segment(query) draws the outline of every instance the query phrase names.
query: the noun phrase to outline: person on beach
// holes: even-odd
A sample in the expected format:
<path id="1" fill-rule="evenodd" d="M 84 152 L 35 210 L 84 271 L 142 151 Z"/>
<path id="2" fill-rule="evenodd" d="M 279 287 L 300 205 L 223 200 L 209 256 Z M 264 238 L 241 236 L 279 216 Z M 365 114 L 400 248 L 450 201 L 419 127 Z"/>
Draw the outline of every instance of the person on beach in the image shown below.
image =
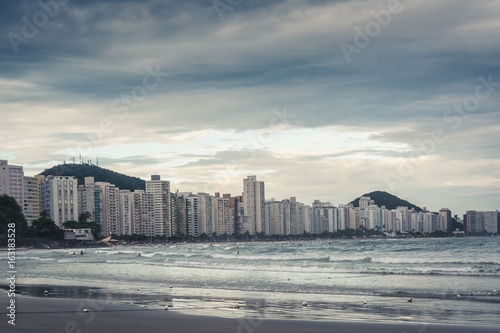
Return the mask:
<path id="1" fill-rule="evenodd" d="M 81 250 L 80 254 L 83 255 L 83 250 Z"/>

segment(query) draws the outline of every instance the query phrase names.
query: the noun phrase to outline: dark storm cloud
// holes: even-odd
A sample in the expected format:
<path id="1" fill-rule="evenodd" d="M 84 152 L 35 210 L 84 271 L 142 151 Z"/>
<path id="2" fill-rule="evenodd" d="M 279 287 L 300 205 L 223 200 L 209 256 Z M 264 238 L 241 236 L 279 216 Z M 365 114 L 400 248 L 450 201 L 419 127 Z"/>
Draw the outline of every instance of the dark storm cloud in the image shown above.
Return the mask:
<path id="1" fill-rule="evenodd" d="M 313 164 L 314 175 L 296 181 L 322 195 L 331 189 L 320 190 L 329 176 L 355 195 L 361 192 L 343 179 L 377 185 L 376 174 L 388 166 L 368 160 L 338 168 L 334 161 L 357 155 L 374 156 L 384 160 L 406 159 L 416 147 L 415 141 L 429 138 L 435 128 L 442 128 L 449 139 L 427 155 L 430 164 L 417 170 L 431 170 L 435 184 L 440 181 L 436 170 L 453 168 L 459 176 L 487 173 L 476 160 L 485 159 L 492 163 L 485 169 L 493 174 L 500 151 L 494 143 L 498 133 L 500 85 L 455 129 L 442 118 L 445 112 L 475 93 L 479 75 L 500 83 L 500 46 L 497 42 L 500 25 L 500 7 L 497 1 L 435 0 L 401 1 L 403 9 L 348 62 L 339 46 L 343 42 L 355 46 L 356 28 L 363 29 L 375 19 L 371 13 L 386 10 L 388 1 L 243 0 L 220 18 L 211 0 L 85 1 L 72 0 L 58 8 L 58 12 L 15 50 L 10 40 L 12 33 L 22 37 L 24 17 L 32 24 L 35 15 L 43 10 L 38 1 L 4 1 L 0 3 L 0 108 L 2 143 L 0 150 L 19 159 L 19 163 L 44 164 L 63 158 L 65 146 L 74 147 L 91 133 L 103 137 L 91 147 L 97 151 L 101 146 L 125 150 L 129 143 L 184 143 L 183 150 L 202 131 L 233 133 L 226 140 L 232 147 L 211 147 L 199 154 L 176 151 L 177 145 L 168 146 L 169 156 L 185 160 L 174 164 L 179 179 L 202 177 L 209 171 L 231 160 L 241 169 L 260 170 L 272 168 L 276 182 L 290 183 L 297 174 L 307 174 Z M 248 144 L 240 136 L 261 129 L 276 129 L 277 124 L 290 129 L 348 127 L 352 133 L 369 133 L 371 142 L 385 144 L 379 148 L 353 144 L 342 151 L 326 150 L 315 154 L 300 152 L 288 159 L 271 150 L 258 149 L 254 162 L 245 157 Z M 126 107 L 126 113 L 116 113 L 112 103 L 129 99 L 134 89 L 139 92 L 148 73 L 147 67 L 169 73 L 135 105 Z M 163 157 L 151 157 L 140 151 L 130 151 L 130 158 L 109 157 L 107 162 L 125 171 L 150 173 L 149 169 L 124 167 L 122 163 L 165 165 Z M 107 119 L 113 123 L 114 130 L 101 133 L 100 123 Z M 280 121 L 275 112 L 287 109 L 291 117 Z M 33 141 L 41 147 L 33 150 Z"/>

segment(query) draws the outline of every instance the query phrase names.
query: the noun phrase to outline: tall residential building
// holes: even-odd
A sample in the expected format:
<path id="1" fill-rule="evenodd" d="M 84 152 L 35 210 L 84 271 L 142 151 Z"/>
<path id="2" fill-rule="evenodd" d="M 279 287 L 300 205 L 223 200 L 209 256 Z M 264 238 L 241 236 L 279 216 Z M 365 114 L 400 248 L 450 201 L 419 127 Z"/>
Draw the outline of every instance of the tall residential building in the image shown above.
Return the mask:
<path id="1" fill-rule="evenodd" d="M 103 216 L 102 231 L 105 236 L 109 236 L 113 234 L 120 235 L 122 234 L 120 214 L 120 189 L 114 185 L 106 182 L 96 182 L 95 185 L 101 188 L 102 192 L 102 212 Z"/>
<path id="2" fill-rule="evenodd" d="M 269 235 L 284 235 L 284 223 L 283 212 L 284 214 L 283 207 L 283 201 L 278 201 L 271 199 L 265 203 L 265 222 L 266 228 L 265 232 Z"/>
<path id="3" fill-rule="evenodd" d="M 473 233 L 481 233 L 485 231 L 485 227 L 484 212 L 476 211 L 472 210 L 474 211 L 467 211 L 465 217 L 466 215 L 465 224 L 465 232 L 470 234 Z"/>
<path id="4" fill-rule="evenodd" d="M 383 209 L 379 207 L 376 205 L 370 205 L 364 209 L 360 209 L 360 217 L 362 218 L 366 218 L 367 223 L 367 227 L 368 229 L 372 229 L 383 230 L 384 226 L 383 213 Z"/>
<path id="5" fill-rule="evenodd" d="M 133 233 L 140 235 L 153 236 L 155 235 L 154 200 L 153 194 L 147 193 L 143 190 L 135 190 L 133 193 L 133 202 L 134 206 L 133 211 L 134 215 L 133 220 Z"/>
<path id="6" fill-rule="evenodd" d="M 120 202 L 119 206 L 120 210 L 120 214 L 121 228 L 122 234 L 127 235 L 132 235 L 134 232 L 134 194 L 128 190 L 119 190 Z"/>
<path id="7" fill-rule="evenodd" d="M 198 222 L 199 234 L 205 234 L 209 236 L 212 236 L 214 232 L 214 223 L 213 219 L 214 215 L 213 206 L 213 201 L 214 197 L 206 193 L 198 193 Z"/>
<path id="8" fill-rule="evenodd" d="M 359 216 L 359 213 L 356 213 L 356 209 L 357 210 L 359 211 L 359 207 L 354 207 L 352 203 L 351 203 L 349 204 L 348 205 L 348 228 L 351 229 L 356 229 L 358 224 L 356 220 L 356 217 Z"/>
<path id="9" fill-rule="evenodd" d="M 499 232 L 498 226 L 499 224 L 499 212 L 497 211 L 486 211 L 488 212 L 484 212 L 484 227 L 485 231 L 489 233 L 498 234 Z"/>
<path id="10" fill-rule="evenodd" d="M 309 232 L 310 221 L 309 220 L 309 209 L 310 207 L 302 203 L 297 203 L 296 205 L 297 217 L 297 234 L 302 234 L 305 232 Z"/>
<path id="11" fill-rule="evenodd" d="M 443 208 L 439 211 L 439 215 L 443 216 L 445 220 L 445 222 L 444 220 L 445 226 L 440 226 L 440 230 L 445 231 L 452 231 L 452 224 L 451 219 L 452 215 L 451 210 L 450 210 L 447 208 Z"/>
<path id="12" fill-rule="evenodd" d="M 41 184 L 42 211 L 47 211 L 51 219 L 61 228 L 63 223 L 69 220 L 77 220 L 79 215 L 78 207 L 77 184 L 77 179 L 71 176 L 47 176 Z"/>
<path id="13" fill-rule="evenodd" d="M 80 214 L 89 212 L 91 221 L 95 222 L 102 227 L 103 221 L 103 191 L 101 187 L 95 185 L 94 177 L 84 177 L 84 184 L 78 186 L 78 205 Z"/>
<path id="14" fill-rule="evenodd" d="M 197 237 L 201 235 L 199 223 L 200 217 L 199 201 L 200 197 L 196 195 L 190 193 L 184 195 L 186 202 L 186 217 L 187 231 L 187 235 Z"/>
<path id="15" fill-rule="evenodd" d="M 375 205 L 375 203 L 373 199 L 372 201 L 370 197 L 366 197 L 362 196 L 359 201 L 359 208 L 361 209 L 365 209 L 369 207 L 370 206 Z"/>
<path id="16" fill-rule="evenodd" d="M 407 232 L 411 231 L 411 225 L 410 220 L 411 210 L 407 209 L 409 208 L 405 206 L 398 206 L 396 209 L 401 219 L 400 223 L 401 223 L 402 232 Z"/>
<path id="17" fill-rule="evenodd" d="M 243 232 L 247 231 L 251 234 L 260 233 L 265 231 L 265 189 L 263 181 L 257 181 L 257 176 L 249 176 L 243 180 L 243 207 L 244 211 L 243 228 Z"/>
<path id="18" fill-rule="evenodd" d="M 348 206 L 342 204 L 338 206 L 337 212 L 338 216 L 337 220 L 338 226 L 337 226 L 339 230 L 344 230 L 348 228 L 349 222 L 349 210 Z"/>
<path id="19" fill-rule="evenodd" d="M 0 194 L 6 194 L 14 198 L 21 208 L 24 206 L 24 202 L 23 198 L 24 194 L 23 187 L 23 180 L 24 174 L 22 166 L 9 165 L 7 160 L 0 160 Z"/>
<path id="20" fill-rule="evenodd" d="M 297 204 L 296 197 L 292 197 L 288 200 L 289 212 L 289 232 L 291 235 L 295 235 L 299 234 L 298 229 L 299 231 L 299 222 L 297 216 Z"/>
<path id="21" fill-rule="evenodd" d="M 232 234 L 234 229 L 232 221 L 232 217 L 230 207 L 230 199 L 225 197 L 220 197 L 220 194 L 216 192 L 213 204 L 214 218 L 214 230 L 217 235 L 220 236 L 225 234 L 230 235 Z"/>
<path id="22" fill-rule="evenodd" d="M 232 231 L 228 234 L 239 234 L 243 233 L 243 217 L 244 213 L 243 209 L 243 196 L 238 196 L 234 197 L 229 194 L 223 194 L 223 198 L 227 198 L 229 201 L 229 206 L 231 219 Z"/>
<path id="23" fill-rule="evenodd" d="M 168 237 L 172 236 L 172 229 L 169 210 L 170 208 L 170 182 L 162 180 L 159 175 L 152 175 L 150 180 L 146 182 L 146 193 L 151 193 L 154 199 L 155 217 L 155 235 L 163 236 L 164 235 Z"/>
<path id="24" fill-rule="evenodd" d="M 170 193 L 170 219 L 172 227 L 172 236 L 183 236 L 187 235 L 186 209 L 186 202 L 184 198 L 177 192 L 175 193 Z"/>
<path id="25" fill-rule="evenodd" d="M 337 208 L 333 206 L 330 202 L 321 202 L 318 200 L 313 201 L 313 221 L 311 233 L 316 234 L 320 234 L 326 232 L 330 232 L 332 233 L 337 231 Z"/>
<path id="26" fill-rule="evenodd" d="M 25 176 L 23 179 L 23 187 L 24 193 L 23 198 L 24 202 L 23 209 L 23 213 L 29 226 L 33 221 L 39 218 L 41 213 L 41 182 L 46 178 L 42 175 L 38 175 L 34 177 L 29 177 Z"/>

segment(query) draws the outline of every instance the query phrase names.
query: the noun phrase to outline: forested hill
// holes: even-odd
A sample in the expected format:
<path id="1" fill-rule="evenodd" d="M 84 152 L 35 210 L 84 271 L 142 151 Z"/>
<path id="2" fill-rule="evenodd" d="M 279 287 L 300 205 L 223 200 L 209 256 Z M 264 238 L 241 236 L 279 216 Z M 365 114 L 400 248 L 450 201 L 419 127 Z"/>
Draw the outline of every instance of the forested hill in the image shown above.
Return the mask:
<path id="1" fill-rule="evenodd" d="M 125 175 L 93 165 L 83 164 L 61 164 L 48 169 L 41 173 L 42 175 L 67 176 L 75 176 L 78 180 L 78 184 L 84 184 L 84 177 L 94 177 L 96 182 L 108 182 L 115 185 L 121 189 L 127 189 L 132 191 L 137 189 L 141 190 L 145 190 L 145 181 L 139 178 Z"/>
<path id="2" fill-rule="evenodd" d="M 375 191 L 362 195 L 366 197 L 370 197 L 374 201 L 376 205 L 380 207 L 384 206 L 390 210 L 395 209 L 399 206 L 405 206 L 410 208 L 414 207 L 416 211 L 420 212 L 423 209 L 405 200 L 398 198 L 398 197 L 384 191 Z M 359 202 L 360 196 L 351 202 L 355 207 L 359 207 Z"/>

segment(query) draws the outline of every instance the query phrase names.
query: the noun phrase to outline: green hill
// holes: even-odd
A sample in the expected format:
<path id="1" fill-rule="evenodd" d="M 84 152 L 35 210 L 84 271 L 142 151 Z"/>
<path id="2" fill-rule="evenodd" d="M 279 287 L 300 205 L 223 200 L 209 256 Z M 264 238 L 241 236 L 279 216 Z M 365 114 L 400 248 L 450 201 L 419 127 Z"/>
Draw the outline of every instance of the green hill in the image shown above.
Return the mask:
<path id="1" fill-rule="evenodd" d="M 41 173 L 42 175 L 67 176 L 75 176 L 78 180 L 78 184 L 84 184 L 84 177 L 94 177 L 96 182 L 108 182 L 115 185 L 121 189 L 127 189 L 132 191 L 137 189 L 140 190 L 145 190 L 145 181 L 139 178 L 125 175 L 93 165 L 83 164 L 61 164 L 48 169 Z"/>
<path id="2" fill-rule="evenodd" d="M 361 196 L 369 197 L 374 201 L 376 205 L 380 207 L 384 206 L 390 210 L 395 209 L 399 206 L 405 206 L 410 208 L 414 207 L 416 211 L 421 211 L 421 208 L 405 200 L 398 198 L 398 197 L 384 191 L 376 191 L 368 193 Z M 351 202 L 355 207 L 359 207 L 359 202 L 360 196 Z"/>

